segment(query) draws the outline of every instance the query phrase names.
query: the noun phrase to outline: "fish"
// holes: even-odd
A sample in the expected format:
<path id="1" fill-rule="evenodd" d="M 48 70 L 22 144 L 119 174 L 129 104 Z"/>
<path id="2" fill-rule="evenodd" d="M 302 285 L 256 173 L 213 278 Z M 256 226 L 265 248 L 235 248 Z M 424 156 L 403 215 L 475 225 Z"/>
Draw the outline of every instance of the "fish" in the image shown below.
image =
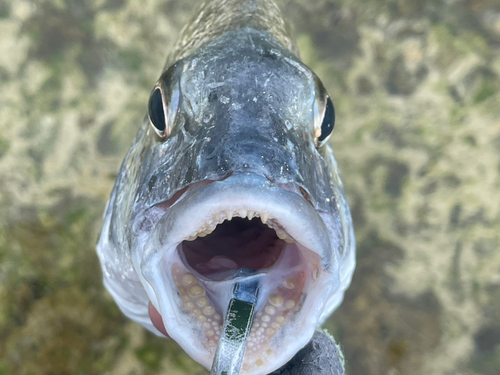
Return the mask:
<path id="1" fill-rule="evenodd" d="M 295 40 L 277 5 L 271 0 L 209 0 L 201 3 L 190 22 L 183 28 L 150 95 L 145 118 L 123 162 L 106 208 L 97 247 L 105 287 L 123 313 L 155 334 L 175 340 L 189 356 L 207 368 L 211 367 L 230 299 L 236 284 L 257 277 L 260 281 L 253 323 L 249 334 L 241 369 L 242 374 L 267 374 L 282 366 L 310 341 L 315 331 L 340 304 L 351 281 L 355 265 L 355 240 L 351 214 L 330 139 L 336 121 L 333 101 L 319 77 L 301 61 Z"/>

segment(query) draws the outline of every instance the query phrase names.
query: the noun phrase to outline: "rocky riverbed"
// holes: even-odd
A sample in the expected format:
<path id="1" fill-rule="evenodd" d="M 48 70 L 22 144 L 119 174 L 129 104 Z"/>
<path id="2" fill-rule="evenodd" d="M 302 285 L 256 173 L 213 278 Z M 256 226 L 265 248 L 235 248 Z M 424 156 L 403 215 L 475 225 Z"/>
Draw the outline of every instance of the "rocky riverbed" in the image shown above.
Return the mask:
<path id="1" fill-rule="evenodd" d="M 500 6 L 497 0 L 340 0 L 284 0 L 281 5 L 296 33 L 303 60 L 321 77 L 333 98 L 337 112 L 337 127 L 331 139 L 342 172 L 353 214 L 358 246 L 358 263 L 353 282 L 340 309 L 326 323 L 343 348 L 349 375 L 499 375 L 500 369 Z M 0 1 L 0 374 L 50 375 L 91 375 L 208 374 L 188 357 L 175 343 L 157 338 L 123 317 L 101 284 L 101 273 L 94 250 L 103 211 L 119 167 L 144 116 L 148 97 L 177 34 L 190 17 L 194 2 L 179 0 Z"/>

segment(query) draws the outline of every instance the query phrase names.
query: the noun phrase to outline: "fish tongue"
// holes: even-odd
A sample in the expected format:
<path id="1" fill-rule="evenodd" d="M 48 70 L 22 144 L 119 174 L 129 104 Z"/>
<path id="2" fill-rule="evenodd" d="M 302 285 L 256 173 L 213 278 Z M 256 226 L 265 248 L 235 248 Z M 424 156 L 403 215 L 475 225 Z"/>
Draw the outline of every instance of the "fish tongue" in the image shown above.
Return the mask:
<path id="1" fill-rule="evenodd" d="M 242 286 L 247 285 L 258 284 L 266 276 L 266 272 L 251 270 L 247 268 L 229 269 L 225 268 L 219 272 L 216 272 L 211 275 L 209 279 L 204 279 L 198 281 L 204 287 L 213 306 L 225 316 L 228 308 L 228 304 L 238 290 L 241 296 L 240 299 L 245 299 L 245 290 Z"/>
<path id="2" fill-rule="evenodd" d="M 238 268 L 238 264 L 232 260 L 224 256 L 218 256 L 211 258 L 208 262 L 202 263 L 198 263 L 195 268 L 200 274 L 204 275 L 213 280 L 224 280 L 230 277 Z"/>

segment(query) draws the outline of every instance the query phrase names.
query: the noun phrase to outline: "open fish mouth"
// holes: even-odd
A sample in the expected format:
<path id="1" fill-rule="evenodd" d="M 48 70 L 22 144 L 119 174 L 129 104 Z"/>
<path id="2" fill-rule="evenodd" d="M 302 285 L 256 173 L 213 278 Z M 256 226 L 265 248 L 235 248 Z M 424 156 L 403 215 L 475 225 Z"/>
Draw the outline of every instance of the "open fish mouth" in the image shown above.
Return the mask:
<path id="1" fill-rule="evenodd" d="M 171 201 L 153 207 L 151 216 L 159 217 L 158 210 L 166 210 L 148 236 L 142 259 L 133 259 L 150 288 L 147 292 L 151 300 L 153 310 L 161 315 L 166 333 L 175 340 L 197 361 L 209 368 L 212 362 L 223 325 L 223 320 L 236 283 L 254 278 L 259 280 L 259 290 L 254 321 L 249 335 L 242 367 L 244 373 L 267 373 L 273 371 L 276 363 L 284 363 L 309 341 L 325 307 L 327 297 L 338 288 L 337 272 L 331 272 L 333 266 L 328 230 L 321 216 L 307 200 L 300 188 L 292 184 L 278 185 L 255 173 L 239 173 L 221 181 L 197 183 L 186 188 Z M 163 332 L 156 317 L 153 322 Z"/>

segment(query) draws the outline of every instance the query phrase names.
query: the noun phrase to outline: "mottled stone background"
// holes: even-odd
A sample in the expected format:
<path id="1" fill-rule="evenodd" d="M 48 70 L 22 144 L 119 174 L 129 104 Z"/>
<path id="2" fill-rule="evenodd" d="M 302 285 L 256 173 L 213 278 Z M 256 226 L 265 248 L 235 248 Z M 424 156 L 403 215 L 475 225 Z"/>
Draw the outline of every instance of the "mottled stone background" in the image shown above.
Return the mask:
<path id="1" fill-rule="evenodd" d="M 327 322 L 345 351 L 348 375 L 433 374 L 437 375 L 500 374 L 500 2 L 496 0 L 340 0 L 285 0 L 284 10 L 295 29 L 303 59 L 321 76 L 334 99 L 338 114 L 337 128 L 332 140 L 343 174 L 354 217 L 358 246 L 358 266 L 342 307 Z M 193 11 L 193 1 L 161 0 L 0 0 L 0 374 L 18 375 L 165 374 L 208 374 L 171 342 L 154 337 L 123 317 L 101 285 L 101 274 L 94 249 L 104 207 L 121 162 L 145 113 L 147 98 L 178 32 Z"/>

